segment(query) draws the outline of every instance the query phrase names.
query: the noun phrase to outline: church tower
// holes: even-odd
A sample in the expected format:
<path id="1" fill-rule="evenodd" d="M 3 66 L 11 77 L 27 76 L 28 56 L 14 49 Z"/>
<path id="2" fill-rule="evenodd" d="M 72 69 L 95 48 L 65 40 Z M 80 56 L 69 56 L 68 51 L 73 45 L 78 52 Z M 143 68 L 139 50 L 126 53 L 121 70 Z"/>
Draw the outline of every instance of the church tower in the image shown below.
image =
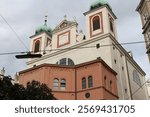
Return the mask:
<path id="1" fill-rule="evenodd" d="M 88 39 L 97 38 L 95 37 L 101 36 L 107 34 L 111 34 L 115 39 L 116 37 L 116 25 L 115 21 L 117 17 L 115 15 L 113 12 L 111 7 L 107 1 L 103 0 L 97 0 L 97 1 L 93 3 L 90 7 L 90 10 L 89 11 L 84 13 L 84 14 L 86 17 L 86 21 L 87 37 Z"/>
<path id="2" fill-rule="evenodd" d="M 142 24 L 143 34 L 145 39 L 147 52 L 149 59 L 150 62 L 150 0 L 141 0 L 136 10 L 139 12 L 141 18 Z"/>
<path id="3" fill-rule="evenodd" d="M 51 43 L 52 39 L 51 31 L 52 31 L 50 27 L 47 26 L 47 16 L 45 16 L 45 21 L 44 25 L 41 26 L 37 28 L 34 35 L 30 37 L 31 39 L 30 51 L 33 53 L 37 53 L 44 54 L 46 53 L 46 50 L 45 52 L 46 48 L 51 47 Z"/>

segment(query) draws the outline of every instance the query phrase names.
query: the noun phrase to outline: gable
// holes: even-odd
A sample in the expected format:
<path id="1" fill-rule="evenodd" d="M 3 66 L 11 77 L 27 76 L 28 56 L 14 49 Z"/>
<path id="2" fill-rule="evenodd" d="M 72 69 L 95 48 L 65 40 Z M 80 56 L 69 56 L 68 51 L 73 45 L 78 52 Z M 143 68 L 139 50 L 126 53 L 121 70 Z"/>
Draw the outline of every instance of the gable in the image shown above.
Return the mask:
<path id="1" fill-rule="evenodd" d="M 53 31 L 53 32 L 58 31 L 63 29 L 68 28 L 74 25 L 78 25 L 77 22 L 73 21 L 70 21 L 64 20 L 57 26 L 56 27 Z"/>

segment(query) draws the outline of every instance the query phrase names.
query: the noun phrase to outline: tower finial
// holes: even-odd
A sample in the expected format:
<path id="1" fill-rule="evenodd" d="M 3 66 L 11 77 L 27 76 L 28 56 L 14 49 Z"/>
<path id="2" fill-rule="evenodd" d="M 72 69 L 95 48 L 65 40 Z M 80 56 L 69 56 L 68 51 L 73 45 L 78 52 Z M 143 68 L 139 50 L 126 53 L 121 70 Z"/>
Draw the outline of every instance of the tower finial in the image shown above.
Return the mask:
<path id="1" fill-rule="evenodd" d="M 45 17 L 45 25 L 47 25 L 47 22 L 48 12 L 46 12 Z"/>
<path id="2" fill-rule="evenodd" d="M 67 18 L 67 15 L 64 15 L 64 20 L 68 19 Z"/>

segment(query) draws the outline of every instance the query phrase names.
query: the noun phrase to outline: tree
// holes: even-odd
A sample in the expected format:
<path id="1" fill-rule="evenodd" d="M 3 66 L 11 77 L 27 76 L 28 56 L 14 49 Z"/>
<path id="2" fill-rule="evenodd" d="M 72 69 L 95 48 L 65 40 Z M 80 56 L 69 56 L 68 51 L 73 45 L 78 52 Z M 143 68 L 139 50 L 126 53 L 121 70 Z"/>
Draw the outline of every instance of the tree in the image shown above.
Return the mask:
<path id="1" fill-rule="evenodd" d="M 6 78 L 0 79 L 0 99 L 5 99 L 3 100 L 8 99 L 10 99 L 9 96 L 10 98 L 9 93 L 10 95 L 10 90 L 12 86 L 12 84 L 9 77 L 4 77 Z"/>
<path id="2" fill-rule="evenodd" d="M 22 86 L 24 85 L 16 84 L 12 84 L 12 79 L 9 77 L 5 77 L 2 79 L 0 79 L 0 99 L 3 100 L 54 100 L 56 99 L 51 92 L 51 89 L 45 84 L 41 84 L 40 82 L 36 81 L 28 82 L 26 87 Z"/>
<path id="3" fill-rule="evenodd" d="M 52 93 L 51 95 L 51 89 L 48 88 L 46 84 L 40 84 L 40 82 L 36 81 L 33 80 L 32 82 L 28 82 L 27 84 L 26 91 L 27 99 L 34 100 L 44 100 L 42 99 L 47 100 L 52 100 L 56 99 L 53 95 Z"/>

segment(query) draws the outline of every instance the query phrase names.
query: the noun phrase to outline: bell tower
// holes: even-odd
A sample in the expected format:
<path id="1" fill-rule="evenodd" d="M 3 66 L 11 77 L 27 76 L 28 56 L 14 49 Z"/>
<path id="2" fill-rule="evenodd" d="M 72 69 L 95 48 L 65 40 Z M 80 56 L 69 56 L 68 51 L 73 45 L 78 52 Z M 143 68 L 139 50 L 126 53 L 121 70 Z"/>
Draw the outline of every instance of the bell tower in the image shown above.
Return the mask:
<path id="1" fill-rule="evenodd" d="M 48 26 L 47 25 L 47 14 L 45 17 L 45 21 L 44 25 L 38 27 L 36 30 L 34 35 L 29 38 L 31 38 L 30 51 L 34 53 L 37 53 L 44 54 L 46 49 L 50 50 L 50 48 L 48 48 L 51 44 L 52 39 L 52 35 L 51 33 L 52 31 L 50 27 Z"/>
<path id="2" fill-rule="evenodd" d="M 105 0 L 97 0 L 97 1 L 93 3 L 90 7 L 89 11 L 85 12 L 84 14 L 86 18 L 86 24 L 87 34 L 87 38 L 90 39 L 104 35 L 109 33 L 110 34 L 114 37 L 116 38 L 116 23 L 115 21 L 117 18 L 113 12 L 111 7 L 107 1 Z"/>

